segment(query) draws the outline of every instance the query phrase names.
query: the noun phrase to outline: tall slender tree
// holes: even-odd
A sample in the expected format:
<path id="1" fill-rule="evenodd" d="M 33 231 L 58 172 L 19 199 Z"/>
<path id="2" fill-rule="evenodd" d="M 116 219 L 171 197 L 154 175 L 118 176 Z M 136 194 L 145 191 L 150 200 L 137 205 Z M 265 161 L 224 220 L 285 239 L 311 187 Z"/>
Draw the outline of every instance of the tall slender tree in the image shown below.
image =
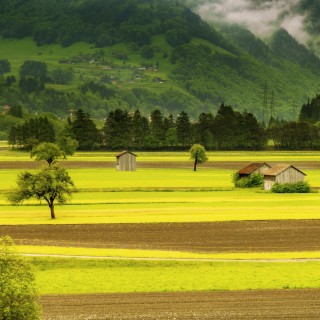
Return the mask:
<path id="1" fill-rule="evenodd" d="M 82 109 L 78 109 L 75 114 L 74 119 L 71 124 L 71 130 L 75 138 L 78 142 L 79 146 L 79 150 L 91 150 L 95 148 L 99 142 L 100 136 L 99 132 L 96 126 L 88 113 L 85 113 Z"/>
<path id="2" fill-rule="evenodd" d="M 183 146 L 187 146 L 191 144 L 191 125 L 188 114 L 184 111 L 182 111 L 177 117 L 176 122 L 177 138 L 179 143 Z"/>

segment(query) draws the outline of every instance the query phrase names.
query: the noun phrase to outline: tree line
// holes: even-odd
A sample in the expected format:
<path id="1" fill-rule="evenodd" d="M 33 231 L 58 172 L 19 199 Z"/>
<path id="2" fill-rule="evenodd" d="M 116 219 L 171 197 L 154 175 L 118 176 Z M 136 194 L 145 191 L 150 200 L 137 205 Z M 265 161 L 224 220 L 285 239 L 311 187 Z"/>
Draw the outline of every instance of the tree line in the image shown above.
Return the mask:
<path id="1" fill-rule="evenodd" d="M 174 116 L 171 114 L 165 115 L 158 109 L 151 112 L 148 116 L 144 115 L 138 110 L 134 112 L 118 109 L 109 112 L 102 126 L 98 127 L 89 114 L 80 109 L 74 112 L 65 123 L 63 129 L 57 136 L 53 125 L 47 117 L 39 117 L 11 127 L 8 139 L 10 145 L 17 147 L 30 149 L 42 142 L 54 142 L 67 138 L 71 141 L 75 141 L 79 150 L 92 150 L 102 148 L 110 150 L 128 149 L 137 150 L 185 150 L 194 144 L 201 144 L 208 150 L 262 150 L 270 147 L 268 141 L 272 143 L 275 149 L 291 150 L 308 149 L 320 149 L 320 126 L 304 121 L 290 121 L 271 119 L 267 127 L 257 121 L 253 113 L 235 111 L 233 108 L 222 103 L 216 115 L 210 113 L 200 113 L 197 120 L 191 120 L 187 112 L 183 111 Z M 66 144 L 65 140 L 61 145 Z"/>

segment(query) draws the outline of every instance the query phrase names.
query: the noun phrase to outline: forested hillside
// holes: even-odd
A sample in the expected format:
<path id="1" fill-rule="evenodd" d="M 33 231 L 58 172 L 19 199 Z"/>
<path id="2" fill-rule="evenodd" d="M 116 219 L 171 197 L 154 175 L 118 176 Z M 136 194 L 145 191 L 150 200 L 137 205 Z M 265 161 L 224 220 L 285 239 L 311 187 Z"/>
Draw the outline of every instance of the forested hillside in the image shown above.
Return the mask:
<path id="1" fill-rule="evenodd" d="M 194 119 L 202 112 L 216 113 L 222 101 L 232 106 L 235 110 L 252 112 L 258 120 L 267 122 L 271 116 L 293 120 L 298 118 L 301 106 L 318 93 L 320 81 L 319 69 L 320 63 L 318 58 L 283 30 L 279 30 L 267 44 L 247 30 L 237 26 L 216 30 L 179 1 L 163 0 L 74 0 L 70 1 L 54 0 L 2 0 L 0 8 L 0 108 L 7 106 L 20 106 L 25 113 L 51 112 L 64 118 L 73 110 L 82 109 L 98 119 L 105 119 L 109 112 L 118 108 L 131 112 L 139 109 L 145 116 L 158 107 L 164 115 L 177 114 L 184 110 Z"/>

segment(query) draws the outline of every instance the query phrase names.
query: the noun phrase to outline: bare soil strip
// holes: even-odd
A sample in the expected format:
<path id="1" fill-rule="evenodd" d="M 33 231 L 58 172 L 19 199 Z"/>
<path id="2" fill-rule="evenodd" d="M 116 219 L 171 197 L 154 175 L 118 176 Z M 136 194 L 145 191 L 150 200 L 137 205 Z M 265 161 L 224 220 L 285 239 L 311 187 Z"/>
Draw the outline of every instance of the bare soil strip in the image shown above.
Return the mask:
<path id="1" fill-rule="evenodd" d="M 68 169 L 91 168 L 115 168 L 115 162 L 105 161 L 76 161 L 68 160 L 66 161 L 61 161 L 60 165 Z M 137 164 L 137 168 L 187 168 L 193 169 L 191 161 L 167 162 L 156 162 L 152 161 L 148 162 L 139 161 Z M 238 170 L 248 163 L 248 161 L 210 161 L 198 167 L 217 169 L 227 169 Z M 0 161 L 0 169 L 35 169 L 41 167 L 43 163 L 35 161 Z M 283 161 L 281 163 L 289 163 L 297 167 L 302 170 L 309 169 L 320 169 L 320 163 L 316 161 L 301 161 L 295 162 Z M 279 163 L 270 161 L 268 163 L 272 164 Z"/>
<path id="2" fill-rule="evenodd" d="M 17 245 L 36 245 L 76 247 L 144 249 L 202 252 L 261 252 L 300 251 L 320 251 L 320 220 L 272 220 L 270 221 L 246 221 L 203 223 L 170 223 L 138 224 L 99 224 L 77 225 L 32 225 L 0 226 L 0 236 L 7 235 L 11 236 Z"/>
<path id="3" fill-rule="evenodd" d="M 195 319 L 241 319 L 245 320 L 262 319 L 320 319 L 320 289 L 299 289 L 297 290 L 278 290 L 214 292 L 186 293 L 140 293 L 118 294 L 72 295 L 50 295 L 41 297 L 45 320 L 68 320 L 72 319 L 85 320 L 93 319 L 108 320 L 132 319 L 155 320 L 174 319 L 178 320 Z"/>

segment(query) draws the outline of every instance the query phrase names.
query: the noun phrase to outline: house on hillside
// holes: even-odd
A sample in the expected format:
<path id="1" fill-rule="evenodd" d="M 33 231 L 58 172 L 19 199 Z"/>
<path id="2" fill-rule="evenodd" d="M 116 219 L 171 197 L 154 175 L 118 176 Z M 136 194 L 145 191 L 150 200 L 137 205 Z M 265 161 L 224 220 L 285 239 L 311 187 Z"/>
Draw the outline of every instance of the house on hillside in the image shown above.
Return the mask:
<path id="1" fill-rule="evenodd" d="M 124 151 L 116 155 L 116 167 L 117 171 L 135 171 L 136 169 L 136 157 L 138 156 L 133 153 L 128 151 Z"/>
<path id="2" fill-rule="evenodd" d="M 282 165 L 276 165 L 264 172 L 264 190 L 271 190 L 273 184 L 277 183 L 281 184 L 288 183 L 292 183 L 303 182 L 306 175 L 306 174 L 301 171 L 295 167 L 291 165 L 284 164 Z"/>
<path id="3" fill-rule="evenodd" d="M 264 162 L 260 163 L 260 162 L 258 163 L 251 163 L 238 171 L 237 174 L 239 175 L 239 179 L 250 176 L 252 174 L 265 174 L 263 173 L 271 168 L 271 166 L 270 165 Z"/>

